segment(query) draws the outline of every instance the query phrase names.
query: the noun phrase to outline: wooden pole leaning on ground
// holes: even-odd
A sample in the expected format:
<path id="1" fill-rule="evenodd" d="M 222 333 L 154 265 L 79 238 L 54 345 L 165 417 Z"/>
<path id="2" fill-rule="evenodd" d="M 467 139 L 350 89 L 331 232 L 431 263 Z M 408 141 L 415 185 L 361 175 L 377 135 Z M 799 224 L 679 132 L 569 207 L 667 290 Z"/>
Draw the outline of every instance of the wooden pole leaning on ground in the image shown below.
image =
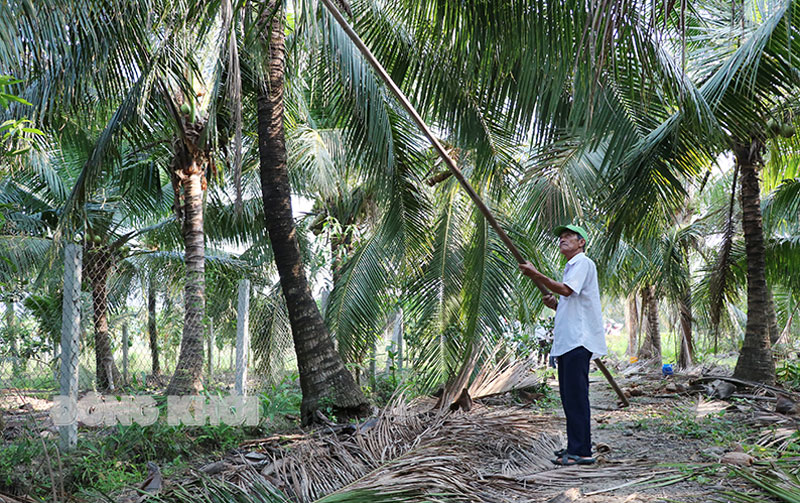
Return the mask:
<path id="1" fill-rule="evenodd" d="M 394 95 L 432 144 L 450 171 L 470 197 L 517 261 L 521 264 L 527 261 L 498 223 L 493 214 L 473 189 L 453 160 L 404 94 L 394 82 L 383 67 L 330 0 L 321 0 L 327 9 Z M 628 406 L 629 402 L 601 360 L 599 358 L 594 360 L 597 366 L 608 380 L 622 402 L 623 406 Z M 542 294 L 547 295 L 552 293 L 540 283 L 535 282 Z"/>

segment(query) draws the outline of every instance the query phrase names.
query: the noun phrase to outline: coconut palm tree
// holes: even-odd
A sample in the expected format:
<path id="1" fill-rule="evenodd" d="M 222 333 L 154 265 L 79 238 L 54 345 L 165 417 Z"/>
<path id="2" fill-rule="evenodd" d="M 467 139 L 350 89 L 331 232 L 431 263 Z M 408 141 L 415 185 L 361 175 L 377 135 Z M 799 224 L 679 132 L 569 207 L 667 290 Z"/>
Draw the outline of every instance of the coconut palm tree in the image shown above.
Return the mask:
<path id="1" fill-rule="evenodd" d="M 740 185 L 739 200 L 742 210 L 742 225 L 747 256 L 747 328 L 734 375 L 740 378 L 769 383 L 775 380 L 769 329 L 772 307 L 765 275 L 765 248 L 761 211 L 759 173 L 764 165 L 765 145 L 775 131 L 788 136 L 792 133 L 792 113 L 785 112 L 793 108 L 796 82 L 792 68 L 798 66 L 797 15 L 800 9 L 797 2 L 787 0 L 749 6 L 731 11 L 730 6 L 712 2 L 704 3 L 687 31 L 689 66 L 697 83 L 700 96 L 713 116 L 704 128 L 707 134 L 699 136 L 686 128 L 678 131 L 687 111 L 682 111 L 672 116 L 632 153 L 631 158 L 652 160 L 655 145 L 667 145 L 665 138 L 682 137 L 681 142 L 718 153 L 727 151 L 733 154 Z"/>
<path id="2" fill-rule="evenodd" d="M 429 10 L 405 1 L 353 13 L 356 27 L 402 89 L 406 90 L 425 117 L 443 130 L 447 141 L 461 152 L 471 180 L 507 222 L 515 238 L 534 260 L 544 261 L 539 250 L 549 229 L 582 209 L 568 194 L 551 206 L 520 192 L 530 211 L 520 211 L 512 202 L 510 185 L 525 174 L 514 163 L 526 139 L 531 145 L 547 144 L 567 132 L 575 145 L 579 135 L 592 138 L 590 152 L 602 143 L 610 122 L 633 138 L 611 144 L 606 163 L 610 163 L 668 114 L 669 105 L 648 121 L 647 114 L 631 117 L 628 110 L 641 110 L 641 86 L 611 87 L 613 78 L 577 56 L 578 63 L 566 57 L 555 63 L 546 56 L 553 53 L 585 55 L 596 51 L 611 59 L 628 75 L 642 75 L 640 64 L 653 64 L 672 104 L 695 95 L 684 93 L 683 76 L 659 55 L 640 19 L 617 12 L 607 17 L 620 52 L 609 52 L 603 43 L 581 48 L 582 36 L 564 36 L 572 30 L 582 32 L 593 16 L 580 6 L 557 7 L 509 2 L 487 12 L 479 6 L 444 2 Z M 440 382 L 471 357 L 473 346 L 489 347 L 490 334 L 502 332 L 501 314 L 513 311 L 512 305 L 535 305 L 533 292 L 519 300 L 511 292 L 529 292 L 529 286 L 515 283 L 513 263 L 479 214 L 470 214 L 453 185 L 445 182 L 436 187 L 437 196 L 417 189 L 418 196 L 404 201 L 399 190 L 382 205 L 398 204 L 397 209 L 387 211 L 378 228 L 393 229 L 392 233 L 377 231 L 350 258 L 343 274 L 347 288 L 332 293 L 330 306 L 340 313 L 349 309 L 365 318 L 380 319 L 381 301 L 390 296 L 405 299 L 404 311 L 416 317 L 425 336 L 421 351 L 430 365 L 418 365 Z M 431 154 L 417 147 L 403 115 L 389 110 L 382 122 L 367 114 L 382 107 L 372 106 L 355 122 L 353 137 L 361 139 L 384 135 L 386 148 L 375 156 L 381 162 L 394 159 L 395 182 L 383 186 L 396 189 L 429 177 L 397 162 L 398 141 L 407 138 L 413 158 L 428 163 Z M 437 237 L 412 241 L 403 232 L 403 223 L 412 221 L 433 230 Z M 433 200 L 438 196 L 442 212 L 412 212 L 404 212 L 403 202 Z M 343 73 L 362 64 L 343 50 L 332 58 L 334 67 Z M 471 30 L 464 19 L 499 19 L 480 34 Z M 372 79 L 360 73 L 351 94 L 368 95 Z M 335 25 L 322 32 L 332 46 L 341 36 Z M 364 341 L 373 326 L 368 321 L 355 328 Z M 493 58 L 484 58 L 474 47 L 493 47 Z M 319 79 L 335 90 L 331 71 Z M 541 8 L 543 16 L 517 15 Z M 359 125 L 373 124 L 368 133 L 359 134 Z M 520 134 L 532 124 L 532 136 Z M 564 85 L 575 93 L 563 96 Z M 540 186 L 536 178 L 530 177 L 531 186 Z M 655 97 L 657 84 L 647 88 Z M 591 85 L 599 80 L 610 87 Z M 530 50 L 520 54 L 522 45 Z M 350 103 L 343 99 L 332 104 Z"/>
<path id="3" fill-rule="evenodd" d="M 262 20 L 265 40 L 269 50 L 268 73 L 264 75 L 257 98 L 257 106 L 261 185 L 267 228 L 289 315 L 298 363 L 303 400 L 301 405 L 302 423 L 307 424 L 315 420 L 314 413 L 326 404 L 335 410 L 337 415 L 363 415 L 368 409 L 366 400 L 337 353 L 309 287 L 304 270 L 292 215 L 291 192 L 287 168 L 286 139 L 284 125 L 284 82 L 286 50 L 284 28 L 284 17 L 281 2 L 273 1 Z"/>
<path id="4" fill-rule="evenodd" d="M 75 217 L 103 172 L 105 158 L 121 138 L 145 151 L 159 152 L 165 141 L 173 144 L 168 168 L 175 191 L 175 207 L 184 240 L 187 266 L 184 333 L 182 354 L 168 392 L 186 392 L 199 389 L 202 364 L 203 272 L 203 199 L 206 171 L 213 172 L 212 146 L 230 141 L 233 172 L 241 169 L 241 107 L 236 35 L 242 31 L 232 12 L 231 2 L 160 4 L 156 10 L 147 5 L 112 2 L 93 7 L 81 2 L 60 3 L 52 8 L 46 3 L 23 2 L 3 5 L 3 19 L 18 19 L 14 25 L 5 25 L 0 57 L 8 67 L 18 69 L 32 82 L 25 94 L 35 104 L 40 116 L 57 121 L 66 114 L 95 110 L 86 106 L 89 98 L 113 111 L 74 187 L 63 214 L 62 229 L 68 231 L 75 225 Z M 63 37 L 60 31 L 72 21 L 78 19 L 73 36 Z M 82 56 L 85 49 L 99 56 L 90 61 Z M 27 40 L 24 49 L 15 41 Z"/>

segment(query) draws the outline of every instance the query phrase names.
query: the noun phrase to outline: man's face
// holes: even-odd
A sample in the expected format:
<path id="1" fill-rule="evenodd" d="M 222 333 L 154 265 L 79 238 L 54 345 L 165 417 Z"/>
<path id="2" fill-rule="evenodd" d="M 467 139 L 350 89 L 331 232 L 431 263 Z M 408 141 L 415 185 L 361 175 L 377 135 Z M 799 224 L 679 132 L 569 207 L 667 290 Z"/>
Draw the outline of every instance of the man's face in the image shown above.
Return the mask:
<path id="1" fill-rule="evenodd" d="M 559 235 L 559 247 L 562 254 L 566 256 L 572 256 L 581 251 L 581 250 L 585 244 L 585 240 L 573 231 L 565 230 Z"/>

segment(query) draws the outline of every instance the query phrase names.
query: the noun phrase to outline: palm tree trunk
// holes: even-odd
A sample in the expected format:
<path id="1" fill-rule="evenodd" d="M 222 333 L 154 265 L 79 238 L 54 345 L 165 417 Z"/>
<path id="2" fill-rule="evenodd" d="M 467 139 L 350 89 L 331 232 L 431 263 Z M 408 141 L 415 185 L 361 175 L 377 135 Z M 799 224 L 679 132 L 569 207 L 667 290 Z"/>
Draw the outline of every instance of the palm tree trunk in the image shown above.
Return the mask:
<path id="1" fill-rule="evenodd" d="M 768 311 L 767 315 L 769 335 L 771 346 L 775 345 L 780 337 L 781 333 L 778 327 L 777 316 L 772 289 L 768 288 Z"/>
<path id="2" fill-rule="evenodd" d="M 148 331 L 151 356 L 151 371 L 154 377 L 160 375 L 160 369 L 159 352 L 157 336 L 156 311 L 156 293 L 155 284 L 152 277 L 148 280 L 147 306 L 148 304 Z"/>
<path id="3" fill-rule="evenodd" d="M 629 357 L 636 356 L 638 346 L 639 326 L 639 316 L 636 295 L 636 291 L 628 295 L 625 306 L 625 312 L 626 324 L 628 331 L 628 347 L 626 353 Z"/>
<path id="4" fill-rule="evenodd" d="M 661 349 L 661 342 L 658 319 L 658 303 L 654 287 L 648 285 L 641 289 L 642 297 L 642 308 L 646 315 L 645 339 L 639 354 L 639 359 L 655 359 L 656 363 L 660 364 L 662 356 Z"/>
<path id="5" fill-rule="evenodd" d="M 692 331 L 692 311 L 688 291 L 685 299 L 681 302 L 679 308 L 680 312 L 681 340 L 678 361 L 678 368 L 687 368 L 693 364 L 693 359 L 694 349 Z"/>
<path id="6" fill-rule="evenodd" d="M 95 334 L 96 385 L 99 390 L 113 390 L 121 383 L 121 375 L 114 362 L 108 323 L 108 306 L 107 302 L 108 290 L 107 283 L 111 270 L 112 258 L 106 247 L 99 246 L 93 246 L 89 249 L 86 272 L 92 289 L 93 321 Z"/>
<path id="7" fill-rule="evenodd" d="M 324 405 L 332 408 L 338 417 L 365 414 L 368 409 L 367 401 L 339 356 L 309 289 L 296 236 L 291 204 L 283 121 L 283 101 L 285 45 L 281 2 L 273 1 L 267 13 L 270 54 L 269 74 L 257 99 L 258 129 L 262 193 L 268 231 L 288 310 L 298 364 L 302 394 L 301 419 L 303 424 L 313 423 L 318 408 Z"/>
<path id="8" fill-rule="evenodd" d="M 772 356 L 768 325 L 769 297 L 765 274 L 765 254 L 760 203 L 760 191 L 757 167 L 761 165 L 760 148 L 738 146 L 735 150 L 736 158 L 739 165 L 741 184 L 740 195 L 742 211 L 742 224 L 745 240 L 747 276 L 747 319 L 744 340 L 734 372 L 736 378 L 770 384 L 775 383 L 775 366 Z"/>
<path id="9" fill-rule="evenodd" d="M 186 157 L 178 156 L 184 161 L 181 179 L 183 207 L 181 212 L 182 220 L 182 231 L 185 247 L 186 279 L 184 294 L 185 306 L 184 324 L 179 357 L 174 374 L 167 388 L 167 395 L 176 395 L 199 392 L 202 388 L 202 371 L 204 359 L 203 328 L 203 321 L 205 305 L 204 268 L 205 251 L 204 246 L 203 207 L 203 191 L 205 187 L 204 171 L 205 167 L 201 154 L 195 153 Z"/>

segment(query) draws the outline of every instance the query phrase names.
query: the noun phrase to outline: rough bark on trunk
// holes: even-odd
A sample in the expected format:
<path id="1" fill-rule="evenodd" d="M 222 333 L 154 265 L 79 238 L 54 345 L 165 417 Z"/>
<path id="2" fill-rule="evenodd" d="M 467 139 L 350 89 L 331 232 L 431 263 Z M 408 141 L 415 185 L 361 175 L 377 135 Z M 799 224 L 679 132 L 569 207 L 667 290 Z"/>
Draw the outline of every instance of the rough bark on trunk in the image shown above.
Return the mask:
<path id="1" fill-rule="evenodd" d="M 679 304 L 680 314 L 681 336 L 678 360 L 678 368 L 687 368 L 693 364 L 693 357 L 694 351 L 692 331 L 692 314 L 691 305 L 688 292 L 684 301 Z"/>
<path id="2" fill-rule="evenodd" d="M 639 318 L 636 294 L 635 289 L 634 292 L 628 295 L 625 306 L 625 312 L 626 324 L 628 332 L 628 347 L 626 353 L 629 357 L 636 356 L 638 346 L 639 332 Z"/>
<path id="3" fill-rule="evenodd" d="M 204 125 L 199 122 L 186 124 L 186 141 L 177 140 L 176 145 L 176 157 L 172 166 L 173 182 L 179 181 L 180 201 L 183 203 L 178 212 L 185 249 L 186 279 L 184 294 L 185 308 L 183 332 L 178 362 L 175 371 L 167 388 L 167 395 L 177 395 L 189 393 L 198 393 L 202 388 L 202 374 L 204 359 L 204 339 L 203 320 L 205 309 L 204 260 L 203 193 L 206 187 L 205 170 L 210 158 L 209 153 L 198 148 L 198 141 Z"/>
<path id="4" fill-rule="evenodd" d="M 777 316 L 773 294 L 771 288 L 767 287 L 768 297 L 768 311 L 767 315 L 768 325 L 768 330 L 771 346 L 774 346 L 777 342 L 781 335 L 781 332 L 778 327 Z"/>
<path id="5" fill-rule="evenodd" d="M 693 364 L 694 356 L 694 345 L 692 327 L 693 316 L 692 311 L 692 293 L 688 282 L 683 289 L 683 294 L 679 303 L 679 315 L 681 329 L 680 344 L 677 363 L 679 368 L 687 368 Z M 687 278 L 691 275 L 691 270 L 689 262 L 689 252 L 688 243 L 682 243 L 682 253 L 683 271 Z M 690 220 L 688 214 L 684 214 L 681 221 L 686 223 Z"/>
<path id="6" fill-rule="evenodd" d="M 151 371 L 154 376 L 158 376 L 161 372 L 160 367 L 158 342 L 157 335 L 156 312 L 156 290 L 153 278 L 150 278 L 148 284 L 147 302 L 148 308 L 148 332 L 151 357 Z"/>
<path id="7" fill-rule="evenodd" d="M 646 316 L 645 335 L 644 342 L 639 352 L 639 359 L 655 359 L 656 363 L 660 364 L 662 356 L 661 349 L 661 342 L 658 319 L 658 303 L 653 286 L 646 286 L 641 289 L 642 301 L 642 308 Z"/>
<path id="8" fill-rule="evenodd" d="M 114 390 L 120 385 L 121 375 L 114 362 L 108 323 L 108 288 L 107 283 L 111 270 L 113 258 L 108 248 L 102 245 L 96 246 L 92 244 L 88 249 L 86 264 L 86 276 L 89 280 L 92 290 L 93 322 L 95 337 L 96 384 L 98 390 Z"/>
<path id="9" fill-rule="evenodd" d="M 747 276 L 747 319 L 744 339 L 734 372 L 736 378 L 770 384 L 775 383 L 775 365 L 773 360 L 768 326 L 769 296 L 765 274 L 765 253 L 760 202 L 760 190 L 757 169 L 762 164 L 760 156 L 761 145 L 755 143 L 751 146 L 737 146 L 734 151 L 740 170 L 740 198 L 742 210 L 742 224 L 745 240 Z"/>
<path id="10" fill-rule="evenodd" d="M 329 407 L 340 417 L 365 414 L 368 410 L 367 401 L 337 352 L 308 286 L 296 235 L 291 205 L 283 120 L 283 104 L 285 47 L 281 2 L 272 2 L 267 10 L 266 28 L 269 39 L 269 74 L 257 98 L 258 136 L 262 193 L 268 232 L 288 310 L 298 365 L 302 393 L 301 418 L 303 424 L 313 423 L 318 408 Z"/>

